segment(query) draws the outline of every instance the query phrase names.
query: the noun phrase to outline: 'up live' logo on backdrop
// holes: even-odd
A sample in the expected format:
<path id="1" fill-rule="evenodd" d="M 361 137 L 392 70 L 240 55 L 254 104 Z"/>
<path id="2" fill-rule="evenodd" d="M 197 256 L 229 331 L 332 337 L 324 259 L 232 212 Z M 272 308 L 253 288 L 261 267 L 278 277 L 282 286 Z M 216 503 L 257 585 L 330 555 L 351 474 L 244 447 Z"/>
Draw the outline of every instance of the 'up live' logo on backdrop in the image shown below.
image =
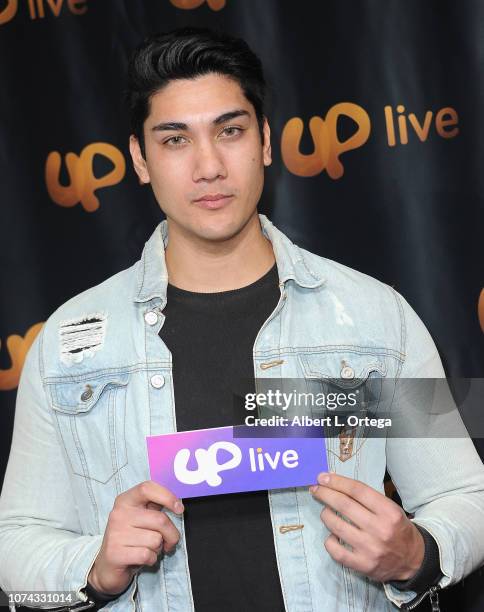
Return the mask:
<path id="1" fill-rule="evenodd" d="M 332 179 L 340 179 L 343 175 L 345 170 L 340 156 L 364 145 L 370 137 L 372 122 L 365 108 L 350 102 L 342 102 L 331 107 L 324 118 L 317 116 L 311 118 L 308 125 L 313 145 L 313 151 L 307 154 L 301 153 L 300 146 L 305 126 L 301 117 L 293 117 L 284 126 L 281 138 L 281 153 L 284 164 L 290 172 L 298 176 L 311 177 L 321 173 L 325 170 Z M 438 136 L 446 139 L 455 137 L 459 133 L 457 113 L 452 107 L 444 107 L 434 114 L 429 109 L 420 120 L 415 113 L 406 114 L 404 105 L 398 105 L 395 110 L 388 104 L 384 109 L 384 123 L 389 147 L 409 144 L 409 134 L 424 143 L 428 138 L 433 126 Z M 341 140 L 337 124 L 343 119 L 352 120 L 356 127 L 348 138 Z"/>
<path id="2" fill-rule="evenodd" d="M 21 10 L 25 10 L 31 20 L 43 19 L 48 16 L 59 17 L 65 7 L 64 14 L 68 11 L 72 14 L 77 15 L 84 15 L 88 9 L 87 0 L 4 0 L 0 0 L 0 25 L 7 23 L 17 15 L 20 4 Z M 195 9 L 205 4 L 213 11 L 218 11 L 224 8 L 226 4 L 226 0 L 170 0 L 170 3 L 177 8 L 187 10 Z"/>
<path id="3" fill-rule="evenodd" d="M 211 9 L 215 11 L 220 10 L 225 7 L 226 0 L 170 0 L 171 4 L 180 9 L 189 10 L 197 8 L 202 5 L 206 2 L 207 6 Z"/>
<path id="4" fill-rule="evenodd" d="M 123 154 L 114 146 L 108 143 L 98 142 L 90 144 L 83 149 L 79 156 L 69 151 L 65 156 L 65 161 L 69 177 L 69 185 L 61 185 L 60 177 L 62 158 L 59 152 L 53 151 L 48 155 L 45 166 L 45 179 L 48 192 L 52 200 L 57 204 L 64 207 L 71 207 L 79 203 L 89 212 L 93 212 L 99 208 L 99 200 L 95 194 L 96 190 L 117 184 L 122 180 L 125 174 L 126 166 Z M 112 164 L 113 168 L 102 176 L 96 177 L 94 173 L 94 159 L 96 155 L 104 157 Z"/>
<path id="5" fill-rule="evenodd" d="M 11 365 L 5 369 L 0 369 L 0 391 L 9 391 L 15 389 L 18 385 L 21 372 L 22 371 L 26 356 L 33 342 L 40 331 L 44 323 L 40 322 L 31 326 L 27 331 L 23 337 L 16 333 L 8 336 L 5 344 L 0 337 L 0 349 L 7 351 Z"/>
<path id="6" fill-rule="evenodd" d="M 146 437 L 151 479 L 166 487 L 180 497 L 184 498 L 217 494 L 310 485 L 315 483 L 320 472 L 327 471 L 325 440 L 321 437 L 275 437 L 261 438 L 233 437 L 238 427 L 222 427 Z"/>
<path id="7" fill-rule="evenodd" d="M 24 0 L 21 4 L 27 11 L 28 15 L 31 20 L 43 19 L 48 15 L 55 17 L 59 17 L 65 7 L 64 13 L 69 12 L 74 15 L 82 15 L 86 13 L 87 9 L 87 0 Z M 19 9 L 19 0 L 7 0 L 7 4 L 1 7 L 0 14 L 0 25 L 8 23 L 16 16 Z M 0 5 L 4 4 L 0 0 Z"/>

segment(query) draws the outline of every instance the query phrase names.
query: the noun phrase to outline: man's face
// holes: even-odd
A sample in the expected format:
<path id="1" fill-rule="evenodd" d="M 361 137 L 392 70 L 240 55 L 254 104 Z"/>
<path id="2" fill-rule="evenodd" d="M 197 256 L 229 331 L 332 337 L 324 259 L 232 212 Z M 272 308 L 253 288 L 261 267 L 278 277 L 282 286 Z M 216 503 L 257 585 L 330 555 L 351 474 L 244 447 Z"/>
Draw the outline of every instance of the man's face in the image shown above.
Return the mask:
<path id="1" fill-rule="evenodd" d="M 168 219 L 170 226 L 187 235 L 211 241 L 227 240 L 240 232 L 254 214 L 263 189 L 264 167 L 271 164 L 270 130 L 266 119 L 264 126 L 264 144 L 261 143 L 259 128 L 253 106 L 245 97 L 238 83 L 224 75 L 211 74 L 192 79 L 175 80 L 151 97 L 150 113 L 144 124 L 145 150 L 146 161 L 142 158 L 137 138 L 130 136 L 130 149 L 136 172 L 142 182 L 150 182 L 157 201 Z M 216 201 L 199 201 L 204 196 L 214 196 L 218 194 L 230 196 Z M 235 111 L 238 116 L 222 117 Z"/>

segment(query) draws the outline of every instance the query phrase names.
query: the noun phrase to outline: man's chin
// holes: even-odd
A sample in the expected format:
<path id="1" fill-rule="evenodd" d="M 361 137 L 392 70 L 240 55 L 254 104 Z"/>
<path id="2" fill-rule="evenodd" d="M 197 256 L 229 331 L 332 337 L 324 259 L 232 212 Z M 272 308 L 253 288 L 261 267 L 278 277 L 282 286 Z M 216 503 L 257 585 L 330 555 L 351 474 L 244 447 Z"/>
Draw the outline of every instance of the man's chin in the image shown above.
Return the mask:
<path id="1" fill-rule="evenodd" d="M 232 239 L 243 231 L 252 216 L 246 218 L 240 219 L 213 220 L 212 222 L 202 222 L 196 227 L 195 232 L 198 238 L 201 239 L 212 242 L 225 242 Z"/>
<path id="2" fill-rule="evenodd" d="M 196 234 L 199 239 L 209 242 L 220 243 L 228 241 L 232 239 L 239 234 L 243 227 L 243 226 L 236 225 L 238 226 L 226 227 L 207 227 L 197 228 Z"/>

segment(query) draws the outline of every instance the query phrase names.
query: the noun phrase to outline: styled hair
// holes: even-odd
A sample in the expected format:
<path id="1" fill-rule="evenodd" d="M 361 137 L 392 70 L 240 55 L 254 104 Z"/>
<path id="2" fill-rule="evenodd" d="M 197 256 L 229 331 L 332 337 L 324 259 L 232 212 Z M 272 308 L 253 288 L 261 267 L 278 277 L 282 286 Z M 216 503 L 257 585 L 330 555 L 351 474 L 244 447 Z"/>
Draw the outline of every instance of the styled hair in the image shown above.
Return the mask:
<path id="1" fill-rule="evenodd" d="M 244 40 L 213 29 L 190 26 L 152 35 L 146 38 L 134 51 L 129 60 L 127 89 L 125 91 L 125 98 L 128 108 L 131 132 L 138 139 L 143 157 L 145 157 L 143 125 L 150 112 L 150 98 L 175 79 L 192 79 L 211 73 L 216 73 L 230 77 L 239 83 L 244 95 L 254 108 L 262 142 L 263 138 L 264 109 L 266 93 L 266 85 L 261 61 Z"/>

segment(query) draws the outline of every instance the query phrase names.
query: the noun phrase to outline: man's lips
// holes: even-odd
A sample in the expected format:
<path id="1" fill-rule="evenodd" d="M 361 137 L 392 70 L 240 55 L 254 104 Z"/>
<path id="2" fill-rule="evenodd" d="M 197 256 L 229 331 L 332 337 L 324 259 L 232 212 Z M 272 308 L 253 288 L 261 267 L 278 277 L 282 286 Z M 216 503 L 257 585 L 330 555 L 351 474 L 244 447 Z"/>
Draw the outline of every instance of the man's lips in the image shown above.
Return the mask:
<path id="1" fill-rule="evenodd" d="M 202 200 L 207 201 L 214 201 L 225 198 L 230 197 L 231 197 L 231 194 L 216 194 L 214 195 L 209 195 L 203 196 L 203 197 L 196 200 L 197 202 Z"/>
<path id="2" fill-rule="evenodd" d="M 206 196 L 193 202 L 199 207 L 212 210 L 221 208 L 227 204 L 233 197 L 233 195 L 226 195 L 218 194 L 214 196 Z"/>

